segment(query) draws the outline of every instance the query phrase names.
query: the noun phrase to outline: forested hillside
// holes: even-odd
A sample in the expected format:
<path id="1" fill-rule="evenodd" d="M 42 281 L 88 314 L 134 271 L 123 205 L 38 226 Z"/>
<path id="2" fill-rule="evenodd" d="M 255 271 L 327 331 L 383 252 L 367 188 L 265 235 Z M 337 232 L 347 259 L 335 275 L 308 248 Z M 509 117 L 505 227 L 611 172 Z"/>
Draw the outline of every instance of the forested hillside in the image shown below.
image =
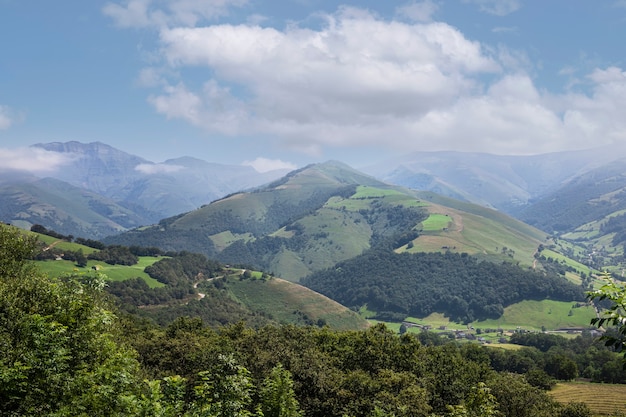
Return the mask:
<path id="1" fill-rule="evenodd" d="M 470 322 L 476 320 L 501 317 L 505 306 L 524 300 L 539 300 L 548 298 L 563 301 L 585 300 L 582 289 L 560 276 L 522 269 L 511 263 L 498 264 L 477 259 L 466 254 L 446 253 L 429 253 L 403 254 L 373 249 L 351 260 L 339 263 L 332 268 L 315 273 L 303 280 L 303 284 L 350 307 L 358 308 L 364 305 L 378 313 L 380 317 L 401 320 L 408 316 L 425 317 L 434 312 L 443 313 L 455 321 Z"/>
<path id="2" fill-rule="evenodd" d="M 163 329 L 119 312 L 103 296 L 104 281 L 98 273 L 72 274 L 57 278 L 44 276 L 26 261 L 35 249 L 35 240 L 4 226 L 0 227 L 0 379 L 0 414 L 11 416 L 111 415 L 116 416 L 222 416 L 391 417 L 412 416 L 435 417 L 471 415 L 479 416 L 548 417 L 591 416 L 588 408 L 581 404 L 559 405 L 544 391 L 553 385 L 553 378 L 570 379 L 578 374 L 577 356 L 569 356 L 567 341 L 520 339 L 520 343 L 538 346 L 517 352 L 485 348 L 474 344 L 458 345 L 437 337 L 398 336 L 380 325 L 364 331 L 334 331 L 327 327 L 266 326 L 254 331 L 242 324 L 212 328 L 205 327 L 199 318 L 180 317 Z M 166 261 L 164 274 L 179 267 Z M 590 345 L 581 338 L 571 348 Z M 551 348 L 558 345 L 560 354 Z"/>

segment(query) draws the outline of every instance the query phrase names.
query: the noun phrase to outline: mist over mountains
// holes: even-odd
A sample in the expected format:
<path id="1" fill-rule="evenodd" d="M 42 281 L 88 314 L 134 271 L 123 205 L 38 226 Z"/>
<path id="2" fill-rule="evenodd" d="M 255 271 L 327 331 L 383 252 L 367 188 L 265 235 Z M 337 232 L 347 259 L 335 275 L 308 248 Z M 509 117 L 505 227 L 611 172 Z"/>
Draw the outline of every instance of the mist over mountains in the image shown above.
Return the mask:
<path id="1" fill-rule="evenodd" d="M 281 170 L 259 173 L 250 166 L 221 164 L 188 157 L 176 158 L 157 163 L 121 151 L 103 143 L 56 142 L 36 144 L 32 147 L 62 154 L 70 161 L 54 171 L 37 175 L 24 171 L 0 171 L 0 216 L 3 221 L 27 228 L 36 223 L 63 233 L 92 238 L 101 238 L 137 227 L 156 223 L 162 219 L 191 211 L 231 193 L 253 188 L 280 178 L 289 171 Z M 615 192 L 623 187 L 624 150 L 613 147 L 579 151 L 527 156 L 505 156 L 477 153 L 451 152 L 419 152 L 365 167 L 361 171 L 387 183 L 430 192 L 502 211 L 549 232 L 556 230 L 566 232 L 599 217 L 611 216 L 612 211 L 605 206 L 595 215 L 598 204 L 586 200 L 600 198 L 599 190 L 613 191 L 612 207 L 618 209 L 622 206 L 621 194 Z M 572 198 L 578 199 L 576 206 L 587 213 L 572 220 Z M 606 185 L 599 188 L 593 185 L 599 182 Z"/>
<path id="2" fill-rule="evenodd" d="M 581 175 L 626 157 L 626 149 L 615 147 L 604 147 L 595 149 L 524 156 L 496 155 L 491 154 L 447 151 L 437 152 L 415 152 L 394 160 L 389 160 L 363 168 L 364 171 L 384 181 L 414 189 L 432 191 L 445 196 L 486 206 L 514 215 L 520 213 L 540 199 L 551 194 Z"/>
<path id="3" fill-rule="evenodd" d="M 163 218 L 195 209 L 229 193 L 257 186 L 285 175 L 287 169 L 260 173 L 250 166 L 230 165 L 211 163 L 190 157 L 177 158 L 157 163 L 124 152 L 102 143 L 55 142 L 36 145 L 32 147 L 60 153 L 67 156 L 69 161 L 56 170 L 39 176 L 19 171 L 0 171 L 0 219 L 27 229 L 33 224 L 39 224 L 62 233 L 91 238 L 100 238 L 135 227 L 156 222 Z"/>

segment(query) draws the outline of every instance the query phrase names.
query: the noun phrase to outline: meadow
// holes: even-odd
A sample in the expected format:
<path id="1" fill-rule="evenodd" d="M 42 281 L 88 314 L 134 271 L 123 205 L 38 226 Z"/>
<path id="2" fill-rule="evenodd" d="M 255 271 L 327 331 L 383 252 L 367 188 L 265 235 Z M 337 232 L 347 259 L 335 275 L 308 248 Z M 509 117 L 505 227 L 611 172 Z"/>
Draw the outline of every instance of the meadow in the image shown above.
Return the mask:
<path id="1" fill-rule="evenodd" d="M 35 235 L 37 236 L 38 240 L 44 243 L 50 247 L 55 247 L 56 249 L 72 251 L 76 252 L 77 251 L 82 250 L 85 255 L 88 255 L 98 250 L 93 248 L 72 242 L 69 242 L 65 240 L 59 240 L 58 238 L 42 234 L 36 234 L 29 231 L 25 231 L 26 234 Z"/>
<path id="2" fill-rule="evenodd" d="M 424 318 L 408 317 L 407 321 L 423 326 L 426 325 L 431 326 L 433 331 L 445 327 L 446 331 L 454 330 L 463 331 L 474 329 L 501 329 L 505 332 L 510 332 L 520 329 L 531 331 L 556 331 L 560 329 L 577 328 L 591 328 L 590 321 L 595 315 L 594 309 L 590 306 L 584 306 L 576 307 L 576 302 L 562 302 L 550 300 L 535 301 L 531 300 L 526 300 L 504 308 L 504 313 L 499 319 L 476 321 L 466 324 L 452 322 L 442 314 L 434 313 Z M 376 313 L 363 309 L 361 313 L 363 317 L 371 317 Z M 489 340 L 490 338 L 497 339 L 496 335 L 483 333 L 482 336 Z M 399 324 L 387 324 L 391 329 L 399 328 Z M 419 331 L 418 327 L 410 330 Z M 369 315 L 365 316 L 366 311 Z"/>
<path id="3" fill-rule="evenodd" d="M 105 274 L 110 281 L 122 281 L 134 278 L 141 278 L 152 288 L 165 286 L 144 272 L 144 268 L 164 258 L 160 257 L 146 257 L 139 257 L 138 263 L 132 266 L 116 265 L 112 265 L 99 261 L 89 260 L 86 267 L 82 268 L 77 266 L 73 261 L 59 260 L 36 261 L 37 266 L 42 272 L 46 273 L 50 276 L 58 276 L 68 273 L 90 273 L 95 268 L 101 273 Z"/>
<path id="4" fill-rule="evenodd" d="M 313 324 L 324 323 L 335 329 L 344 330 L 363 328 L 367 328 L 367 322 L 353 312 L 343 306 L 300 285 L 276 278 L 261 280 L 261 272 L 252 272 L 251 279 L 242 280 L 232 277 L 228 279 L 228 289 L 234 299 L 245 305 L 253 311 L 262 312 L 269 315 L 279 322 L 294 323 L 306 316 Z"/>

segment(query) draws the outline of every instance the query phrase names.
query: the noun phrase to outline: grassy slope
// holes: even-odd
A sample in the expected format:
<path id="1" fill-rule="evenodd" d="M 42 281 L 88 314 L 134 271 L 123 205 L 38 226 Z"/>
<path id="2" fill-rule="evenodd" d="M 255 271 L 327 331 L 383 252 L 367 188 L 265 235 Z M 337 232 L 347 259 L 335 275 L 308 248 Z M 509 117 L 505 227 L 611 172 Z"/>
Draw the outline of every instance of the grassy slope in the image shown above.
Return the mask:
<path id="1" fill-rule="evenodd" d="M 58 249 L 74 251 L 82 250 L 85 255 L 95 252 L 97 249 L 71 242 L 60 240 L 54 237 L 31 232 L 26 230 L 24 233 L 31 235 L 36 235 L 38 239 L 43 242 L 48 246 L 52 246 Z"/>
<path id="2" fill-rule="evenodd" d="M 454 252 L 466 252 L 472 255 L 487 256 L 509 261 L 513 260 L 519 261 L 520 265 L 528 267 L 533 265 L 536 248 L 545 240 L 545 235 L 537 230 L 519 225 L 518 222 L 487 209 L 483 211 L 474 209 L 469 212 L 432 203 L 426 208 L 430 214 L 428 219 L 422 223 L 422 235 L 413 241 L 413 247 L 409 249 L 405 246 L 398 251 L 407 251 L 412 253 L 445 251 L 450 250 Z M 507 253 L 503 254 L 503 248 L 507 248 Z"/>
<path id="3" fill-rule="evenodd" d="M 265 281 L 254 279 L 241 281 L 231 278 L 227 284 L 236 299 L 252 310 L 269 314 L 275 319 L 281 322 L 295 322 L 297 318 L 294 312 L 298 311 L 309 317 L 314 322 L 322 318 L 331 328 L 344 330 L 351 329 L 362 329 L 367 327 L 368 323 L 357 314 L 336 302 L 331 300 L 300 285 L 276 278 Z"/>
<path id="4" fill-rule="evenodd" d="M 36 261 L 35 263 L 40 270 L 51 276 L 58 276 L 63 274 L 76 272 L 81 273 L 92 271 L 92 267 L 97 267 L 98 271 L 106 275 L 109 280 L 114 281 L 122 281 L 133 278 L 141 278 L 152 288 L 165 286 L 144 272 L 144 268 L 163 258 L 157 257 L 139 257 L 139 262 L 135 265 L 130 266 L 120 265 L 112 265 L 99 261 L 89 260 L 86 267 L 83 268 L 77 267 L 73 261 L 59 260 Z M 38 240 L 49 246 L 57 249 L 75 251 L 81 250 L 86 256 L 98 250 L 93 248 L 83 245 L 58 239 L 54 237 L 28 231 L 21 231 L 26 234 L 37 236 Z"/>
<path id="5" fill-rule="evenodd" d="M 91 271 L 94 266 L 99 267 L 98 271 L 106 275 L 109 281 L 122 281 L 133 278 L 141 278 L 152 288 L 165 286 L 144 272 L 144 268 L 163 258 L 157 257 L 139 257 L 139 263 L 133 266 L 115 265 L 110 265 L 100 261 L 89 260 L 86 268 L 78 268 L 74 262 L 62 260 L 56 261 L 35 261 L 39 269 L 51 276 L 58 276 L 65 273 L 79 272 L 78 273 Z"/>
<path id="6" fill-rule="evenodd" d="M 626 385 L 620 384 L 596 384 L 580 382 L 567 382 L 563 383 L 559 383 L 548 393 L 559 402 L 565 404 L 572 402 L 584 402 L 589 406 L 594 416 L 601 416 L 616 415 L 613 413 L 626 413 Z"/>
<path id="7" fill-rule="evenodd" d="M 549 332 L 562 328 L 569 328 L 573 327 L 586 328 L 590 327 L 590 320 L 596 315 L 592 307 L 586 306 L 573 308 L 575 302 L 562 302 L 550 300 L 535 301 L 527 300 L 505 307 L 503 316 L 495 320 L 476 321 L 470 325 L 476 328 L 499 328 L 510 331 L 514 330 L 519 327 L 529 330 L 539 331 L 543 325 Z M 427 324 L 436 329 L 440 326 L 445 326 L 451 329 L 467 329 L 466 325 L 451 322 L 441 314 L 436 313 L 424 318 L 410 318 L 406 320 L 419 324 Z"/>

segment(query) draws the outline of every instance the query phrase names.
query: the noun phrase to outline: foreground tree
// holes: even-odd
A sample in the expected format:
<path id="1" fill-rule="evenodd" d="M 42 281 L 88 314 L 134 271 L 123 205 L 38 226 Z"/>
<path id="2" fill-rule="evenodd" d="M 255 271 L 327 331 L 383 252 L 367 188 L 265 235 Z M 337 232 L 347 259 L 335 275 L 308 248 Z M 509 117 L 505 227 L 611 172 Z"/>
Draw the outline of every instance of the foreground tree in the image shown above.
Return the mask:
<path id="1" fill-rule="evenodd" d="M 118 334 L 113 315 L 102 300 L 103 276 L 90 276 L 88 280 L 75 275 L 53 280 L 28 265 L 27 257 L 34 249 L 35 241 L 12 228 L 0 225 L 0 399 L 0 415 L 126 415 L 129 411 L 129 397 L 133 395 L 138 367 L 133 351 L 116 342 Z"/>
<path id="2" fill-rule="evenodd" d="M 300 417 L 299 406 L 295 396 L 291 372 L 283 368 L 282 364 L 279 364 L 273 368 L 270 374 L 264 381 L 260 390 L 260 397 L 261 409 L 264 417 Z"/>
<path id="3" fill-rule="evenodd" d="M 591 324 L 601 327 L 608 325 L 614 326 L 616 332 L 613 334 L 606 334 L 602 337 L 606 342 L 606 346 L 612 346 L 616 351 L 624 354 L 624 367 L 626 367 L 626 284 L 617 284 L 611 277 L 609 272 L 606 271 L 600 274 L 605 283 L 600 289 L 589 292 L 588 296 L 590 300 L 609 300 L 613 304 L 598 317 L 591 320 Z"/>

